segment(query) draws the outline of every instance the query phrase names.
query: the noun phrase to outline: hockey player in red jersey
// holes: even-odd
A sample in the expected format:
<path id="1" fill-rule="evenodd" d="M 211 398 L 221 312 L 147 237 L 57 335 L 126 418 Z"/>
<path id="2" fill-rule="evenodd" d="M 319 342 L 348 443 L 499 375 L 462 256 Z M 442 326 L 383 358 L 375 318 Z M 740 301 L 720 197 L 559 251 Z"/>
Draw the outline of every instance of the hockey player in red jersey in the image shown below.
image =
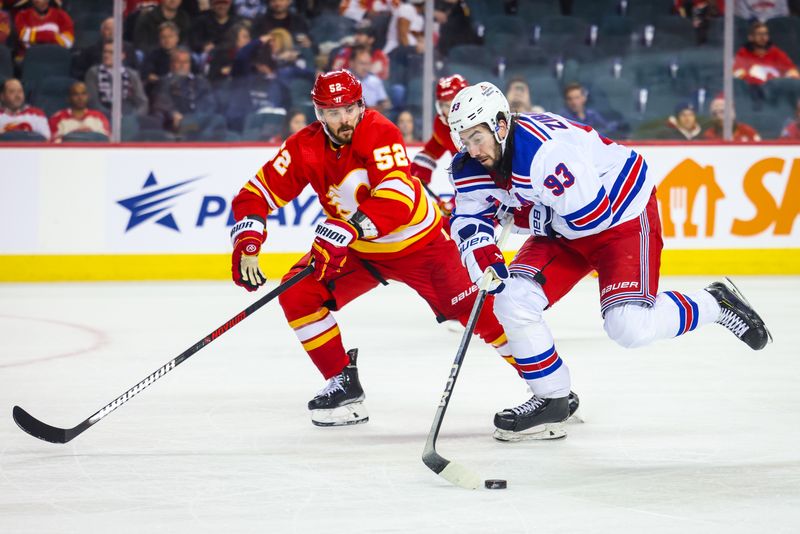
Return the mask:
<path id="1" fill-rule="evenodd" d="M 423 149 L 415 156 L 411 165 L 411 174 L 427 185 L 431 183 L 433 171 L 437 168 L 437 161 L 447 152 L 451 155 L 455 155 L 457 151 L 452 139 L 447 121 L 451 102 L 458 92 L 469 85 L 468 81 L 458 73 L 450 76 L 440 78 L 436 87 L 436 102 L 437 116 L 434 120 L 432 137 L 426 142 Z M 453 210 L 453 203 L 451 199 L 439 201 L 439 208 L 447 218 Z"/>
<path id="2" fill-rule="evenodd" d="M 258 266 L 258 254 L 267 236 L 266 216 L 295 198 L 308 184 L 313 188 L 328 218 L 317 225 L 311 250 L 285 275 L 284 281 L 314 261 L 314 276 L 303 279 L 280 296 L 285 317 L 328 384 L 308 403 L 314 425 L 333 426 L 366 422 L 368 418 L 356 366 L 357 349 L 345 352 L 337 323 L 332 312 L 389 279 L 405 283 L 426 300 L 439 320 L 454 319 L 466 323 L 477 293 L 466 271 L 462 268 L 456 246 L 442 228 L 441 215 L 418 181 L 412 178 L 400 130 L 380 113 L 365 108 L 360 81 L 347 71 L 333 71 L 316 77 L 312 97 L 318 120 L 287 139 L 278 151 L 239 192 L 232 203 L 236 222 L 231 233 L 233 245 L 232 272 L 234 283 L 254 292 L 266 281 Z M 494 346 L 507 361 L 512 362 L 503 331 L 487 305 L 477 324 L 476 333 Z"/>

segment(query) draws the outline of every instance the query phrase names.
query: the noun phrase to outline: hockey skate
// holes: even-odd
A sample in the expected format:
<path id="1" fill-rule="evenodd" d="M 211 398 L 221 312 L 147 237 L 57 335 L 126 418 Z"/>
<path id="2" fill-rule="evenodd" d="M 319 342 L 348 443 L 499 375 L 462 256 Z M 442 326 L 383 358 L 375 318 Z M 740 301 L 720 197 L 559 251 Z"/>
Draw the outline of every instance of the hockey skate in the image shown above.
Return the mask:
<path id="1" fill-rule="evenodd" d="M 754 350 L 761 350 L 772 340 L 772 336 L 762 320 L 732 281 L 726 277 L 727 284 L 723 282 L 714 282 L 705 289 L 718 301 L 722 312 L 716 322 L 724 326 Z"/>
<path id="2" fill-rule="evenodd" d="M 570 404 L 569 397 L 551 398 L 542 398 L 535 396 L 519 406 L 501 411 L 495 415 L 494 422 L 496 429 L 492 437 L 500 441 L 547 440 L 563 438 L 567 435 L 563 427 L 563 423 L 570 415 Z"/>
<path id="3" fill-rule="evenodd" d="M 313 424 L 319 426 L 340 426 L 366 423 L 369 418 L 363 403 L 365 395 L 358 377 L 358 370 L 356 365 L 358 349 L 352 349 L 347 352 L 349 363 L 340 374 L 329 379 L 327 384 L 308 404 Z"/>
<path id="4" fill-rule="evenodd" d="M 581 415 L 577 413 L 580 405 L 580 400 L 577 394 L 572 391 L 569 392 L 568 399 L 569 415 L 567 420 L 564 422 L 571 423 L 585 423 Z"/>

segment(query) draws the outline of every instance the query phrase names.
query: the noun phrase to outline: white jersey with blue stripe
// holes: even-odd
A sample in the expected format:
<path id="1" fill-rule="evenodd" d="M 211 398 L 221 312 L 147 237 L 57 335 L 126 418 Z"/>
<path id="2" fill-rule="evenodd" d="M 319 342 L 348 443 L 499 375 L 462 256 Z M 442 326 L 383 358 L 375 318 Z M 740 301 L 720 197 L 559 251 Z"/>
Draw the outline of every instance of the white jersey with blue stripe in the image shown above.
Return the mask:
<path id="1" fill-rule="evenodd" d="M 508 191 L 499 188 L 482 165 L 471 158 L 458 162 L 466 154 L 459 154 L 454 158 L 451 179 L 456 192 L 456 207 L 452 222 L 453 236 L 468 219 L 490 219 L 494 213 L 493 199 L 510 206 L 521 206 L 537 203 L 550 207 L 553 212 L 552 229 L 569 240 L 591 235 L 638 217 L 645 208 L 654 187 L 653 179 L 648 177 L 647 165 L 641 155 L 630 149 L 602 137 L 590 127 L 570 121 L 553 113 L 517 114 L 513 135 L 513 145 L 511 187 Z"/>

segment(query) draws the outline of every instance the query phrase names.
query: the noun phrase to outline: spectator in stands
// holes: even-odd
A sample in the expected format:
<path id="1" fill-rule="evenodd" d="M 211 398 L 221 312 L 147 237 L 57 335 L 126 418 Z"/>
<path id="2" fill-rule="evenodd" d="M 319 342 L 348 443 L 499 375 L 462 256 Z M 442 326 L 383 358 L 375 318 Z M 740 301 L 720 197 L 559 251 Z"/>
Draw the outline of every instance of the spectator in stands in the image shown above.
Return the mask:
<path id="1" fill-rule="evenodd" d="M 210 55 L 208 73 L 208 79 L 214 83 L 230 78 L 235 58 L 241 49 L 251 41 L 251 34 L 247 25 L 242 23 L 235 25 L 229 29 L 222 43 L 214 48 Z"/>
<path id="2" fill-rule="evenodd" d="M 276 65 L 269 46 L 262 46 L 250 47 L 254 43 L 262 44 L 258 39 L 250 43 L 240 51 L 240 57 L 244 52 L 252 53 L 255 49 L 255 56 L 252 62 L 254 72 L 250 73 L 234 64 L 234 81 L 232 94 L 226 106 L 225 115 L 230 129 L 241 131 L 243 127 L 245 117 L 250 113 L 256 112 L 261 109 L 280 108 L 285 111 L 291 107 L 291 96 L 288 86 L 276 76 Z"/>
<path id="3" fill-rule="evenodd" d="M 578 83 L 568 83 L 563 90 L 563 95 L 565 107 L 558 113 L 566 118 L 572 120 L 591 126 L 600 131 L 605 131 L 608 125 L 608 121 L 598 112 L 591 108 L 587 108 L 587 93 L 584 87 Z"/>
<path id="4" fill-rule="evenodd" d="M 105 43 L 101 63 L 90 68 L 86 75 L 85 81 L 89 95 L 89 106 L 102 111 L 108 116 L 111 112 L 112 98 L 113 43 Z M 123 66 L 121 75 L 122 79 L 122 114 L 129 114 L 134 113 L 143 117 L 148 111 L 148 101 L 143 88 L 142 82 L 137 71 Z"/>
<path id="5" fill-rule="evenodd" d="M 11 19 L 9 14 L 4 10 L 0 8 L 0 45 L 8 45 L 9 37 L 11 37 Z"/>
<path id="6" fill-rule="evenodd" d="M 734 62 L 734 76 L 754 85 L 762 84 L 770 79 L 783 77 L 790 78 L 800 78 L 800 73 L 795 65 L 786 53 L 770 42 L 769 29 L 765 23 L 757 21 L 751 24 L 748 34 L 748 43 L 738 50 Z"/>
<path id="7" fill-rule="evenodd" d="M 513 77 L 508 82 L 506 88 L 506 97 L 509 103 L 510 111 L 514 113 L 539 113 L 544 111 L 544 107 L 537 105 L 533 105 L 531 102 L 530 88 L 528 83 L 523 77 Z"/>
<path id="8" fill-rule="evenodd" d="M 208 58 L 212 50 L 222 43 L 226 33 L 236 24 L 243 20 L 231 13 L 231 0 L 210 0 L 211 9 L 200 13 L 193 22 L 190 33 L 190 44 L 193 51 Z"/>
<path id="9" fill-rule="evenodd" d="M 702 129 L 698 121 L 694 105 L 689 101 L 680 103 L 676 106 L 674 114 L 667 119 L 666 128 L 657 138 L 683 140 L 690 141 L 697 140 L 702 133 Z"/>
<path id="10" fill-rule="evenodd" d="M 789 16 L 789 8 L 787 0 L 736 0 L 734 12 L 735 16 L 750 20 L 755 19 L 763 22 L 771 18 Z"/>
<path id="11" fill-rule="evenodd" d="M 203 75 L 191 73 L 191 53 L 188 48 L 180 47 L 172 51 L 170 73 L 160 79 L 153 102 L 153 113 L 163 120 L 164 128 L 182 138 L 220 138 L 224 136 L 225 124 L 224 119 L 216 113 L 216 102 L 210 85 Z"/>
<path id="12" fill-rule="evenodd" d="M 396 124 L 401 132 L 405 144 L 421 142 L 420 141 L 415 132 L 415 127 L 414 118 L 411 112 L 407 110 L 403 110 L 397 115 Z"/>
<path id="13" fill-rule="evenodd" d="M 383 83 L 376 75 L 371 72 L 372 65 L 371 54 L 367 48 L 363 47 L 356 47 L 353 51 L 352 56 L 350 61 L 351 71 L 361 82 L 364 100 L 367 107 L 374 108 L 382 112 L 386 112 L 391 107 L 388 96 L 384 87 Z"/>
<path id="14" fill-rule="evenodd" d="M 299 46 L 307 48 L 313 46 L 308 35 L 310 28 L 307 20 L 300 14 L 294 13 L 290 10 L 293 0 L 269 0 L 267 13 L 254 23 L 254 35 L 262 35 L 268 33 L 272 30 L 278 28 L 282 28 L 288 31 Z"/>
<path id="15" fill-rule="evenodd" d="M 263 0 L 233 0 L 234 11 L 238 16 L 248 20 L 251 23 L 266 14 L 267 10 L 266 2 Z"/>
<path id="16" fill-rule="evenodd" d="M 286 139 L 290 136 L 299 131 L 308 125 L 307 117 L 304 112 L 296 109 L 291 109 L 286 115 L 286 121 L 283 129 L 281 141 Z"/>
<path id="17" fill-rule="evenodd" d="M 471 44 L 482 44 L 482 40 L 473 27 L 469 8 L 465 0 L 443 0 L 436 3 L 435 19 L 439 24 L 439 39 L 436 47 L 442 55 L 446 56 L 451 48 L 455 46 Z"/>
<path id="18" fill-rule="evenodd" d="M 133 42 L 135 28 L 139 18 L 142 14 L 151 10 L 159 6 L 160 0 L 125 0 L 125 8 L 123 12 L 123 39 L 128 42 Z"/>
<path id="19" fill-rule="evenodd" d="M 268 43 L 272 51 L 273 58 L 275 58 L 278 75 L 281 79 L 288 80 L 295 78 L 305 78 L 313 81 L 315 74 L 315 69 L 306 67 L 314 64 L 313 54 L 305 56 L 301 55 L 301 51 L 295 47 L 292 37 L 288 31 L 282 28 L 277 28 L 270 31 L 267 35 Z M 306 48 L 301 50 L 308 52 L 311 49 Z"/>
<path id="20" fill-rule="evenodd" d="M 800 140 L 800 99 L 798 99 L 796 103 L 794 117 L 787 120 L 782 130 L 780 137 L 784 139 Z"/>
<path id="21" fill-rule="evenodd" d="M 114 21 L 113 17 L 108 17 L 101 22 L 100 29 L 100 36 L 97 42 L 82 49 L 72 62 L 72 77 L 79 79 L 83 79 L 86 73 L 91 66 L 101 63 L 104 44 L 113 42 L 114 32 Z M 125 54 L 125 65 L 130 68 L 134 69 L 138 69 L 135 51 L 131 42 L 123 42 Z"/>
<path id="22" fill-rule="evenodd" d="M 725 0 L 675 0 L 674 10 L 682 17 L 690 19 L 695 32 L 696 40 L 697 44 L 704 44 L 708 42 L 709 31 L 712 18 L 718 17 L 724 14 L 724 8 Z"/>
<path id="23" fill-rule="evenodd" d="M 350 69 L 349 63 L 354 46 L 367 47 L 371 54 L 372 64 L 371 72 L 376 75 L 382 80 L 387 80 L 389 77 L 389 68 L 390 62 L 383 50 L 374 47 L 376 39 L 375 30 L 370 24 L 358 26 L 355 32 L 352 45 L 340 48 L 336 51 L 332 60 L 330 70 Z"/>
<path id="24" fill-rule="evenodd" d="M 339 14 L 354 21 L 359 22 L 373 17 L 381 13 L 388 11 L 388 2 L 381 0 L 341 0 L 339 3 Z"/>
<path id="25" fill-rule="evenodd" d="M 182 0 L 161 0 L 159 7 L 140 14 L 136 24 L 133 41 L 136 48 L 146 53 L 158 48 L 161 25 L 165 22 L 172 22 L 177 26 L 180 44 L 186 44 L 190 30 L 191 22 L 189 15 L 180 9 Z"/>
<path id="26" fill-rule="evenodd" d="M 50 5 L 50 0 L 31 0 L 31 7 L 18 12 L 15 18 L 14 23 L 18 38 L 17 60 L 20 61 L 29 47 L 38 44 L 56 44 L 65 48 L 72 48 L 74 41 L 74 26 L 71 17 L 62 9 Z"/>
<path id="27" fill-rule="evenodd" d="M 13 131 L 20 131 L 33 132 L 40 135 L 45 142 L 51 138 L 50 128 L 45 113 L 40 109 L 26 104 L 24 90 L 22 84 L 18 79 L 11 78 L 4 81 L 0 87 L 0 134 Z"/>
<path id="28" fill-rule="evenodd" d="M 703 132 L 703 138 L 710 140 L 723 140 L 723 125 L 725 109 L 725 100 L 722 98 L 716 98 L 710 103 L 709 112 L 711 119 L 710 126 Z M 733 140 L 739 142 L 758 142 L 762 140 L 760 135 L 752 126 L 739 122 L 735 120 L 735 111 L 731 109 L 734 120 L 733 125 Z"/>
<path id="29" fill-rule="evenodd" d="M 149 52 L 146 56 L 142 64 L 141 73 L 148 98 L 152 98 L 156 87 L 161 77 L 167 75 L 170 71 L 172 53 L 179 46 L 179 29 L 175 23 L 168 21 L 161 24 L 159 28 L 159 47 Z M 199 69 L 193 68 L 195 71 Z"/>
<path id="30" fill-rule="evenodd" d="M 419 54 L 424 53 L 424 43 L 423 39 L 424 21 L 423 15 L 424 7 L 424 0 L 408 0 L 409 3 L 391 4 L 392 16 L 389 24 L 386 42 L 383 50 L 389 57 L 399 47 L 412 50 Z"/>
<path id="31" fill-rule="evenodd" d="M 70 88 L 68 98 L 69 107 L 61 110 L 51 116 L 49 123 L 53 136 L 53 142 L 59 143 L 65 135 L 74 132 L 95 132 L 110 137 L 110 126 L 108 120 L 104 114 L 97 110 L 88 108 L 89 95 L 85 83 L 77 81 Z"/>

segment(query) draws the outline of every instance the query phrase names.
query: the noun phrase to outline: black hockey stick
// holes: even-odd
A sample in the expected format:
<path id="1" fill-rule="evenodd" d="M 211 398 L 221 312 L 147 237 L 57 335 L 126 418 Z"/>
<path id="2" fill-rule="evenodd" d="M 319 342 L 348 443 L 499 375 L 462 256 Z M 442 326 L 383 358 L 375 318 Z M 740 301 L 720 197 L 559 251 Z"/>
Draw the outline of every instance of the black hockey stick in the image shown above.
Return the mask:
<path id="1" fill-rule="evenodd" d="M 13 407 L 13 418 L 17 425 L 25 432 L 39 439 L 53 443 L 67 443 L 125 403 L 140 392 L 226 332 L 247 317 L 313 272 L 313 265 L 309 265 L 288 280 L 257 300 L 242 311 L 179 355 L 164 365 L 75 427 L 66 429 L 51 426 L 35 418 L 18 406 Z"/>
<path id="2" fill-rule="evenodd" d="M 422 460 L 428 468 L 453 484 L 468 489 L 477 489 L 481 483 L 481 478 L 476 474 L 462 465 L 451 461 L 443 457 L 435 450 L 436 442 L 458 375 L 488 292 L 488 287 L 493 277 L 492 271 L 488 268 L 479 283 L 479 290 L 453 363 L 449 377 L 440 401 L 423 451 Z M 498 247 L 502 248 L 510 233 L 512 226 L 510 221 L 504 226 L 498 241 Z"/>

